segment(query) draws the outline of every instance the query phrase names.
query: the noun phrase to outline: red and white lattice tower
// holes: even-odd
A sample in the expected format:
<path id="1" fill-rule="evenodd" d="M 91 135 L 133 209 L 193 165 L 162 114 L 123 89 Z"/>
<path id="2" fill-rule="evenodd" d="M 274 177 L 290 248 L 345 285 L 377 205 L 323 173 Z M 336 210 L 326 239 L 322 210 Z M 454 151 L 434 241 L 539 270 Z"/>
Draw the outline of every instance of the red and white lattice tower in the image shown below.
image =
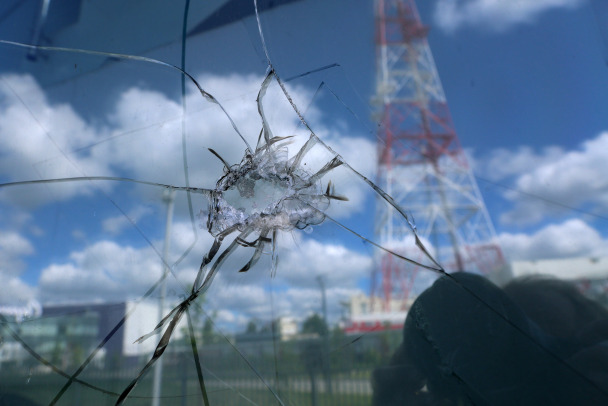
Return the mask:
<path id="1" fill-rule="evenodd" d="M 393 197 L 400 206 L 412 215 L 419 236 L 435 259 L 449 272 L 463 270 L 491 276 L 505 271 L 505 263 L 491 222 L 476 182 L 454 129 L 446 100 L 427 41 L 428 28 L 422 24 L 413 0 L 376 0 L 376 32 L 377 88 L 375 99 L 380 125 L 378 133 L 379 147 L 378 184 Z M 371 280 L 372 306 L 375 312 L 406 311 L 408 297 L 413 286 L 420 290 L 421 281 L 430 271 L 418 268 L 391 255 L 378 252 L 378 260 Z M 388 246 L 415 260 L 421 260 L 420 251 L 413 244 L 412 232 L 394 209 L 380 202 L 376 212 L 376 237 L 384 246 Z"/>

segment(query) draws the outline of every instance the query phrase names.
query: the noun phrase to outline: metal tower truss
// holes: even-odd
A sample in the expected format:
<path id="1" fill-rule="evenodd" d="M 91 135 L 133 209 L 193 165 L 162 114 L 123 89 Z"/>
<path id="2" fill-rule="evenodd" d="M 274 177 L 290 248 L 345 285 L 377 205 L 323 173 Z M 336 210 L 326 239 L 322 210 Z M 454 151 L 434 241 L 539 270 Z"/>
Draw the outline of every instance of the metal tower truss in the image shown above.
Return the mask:
<path id="1" fill-rule="evenodd" d="M 429 30 L 421 22 L 413 0 L 376 0 L 376 13 L 377 91 L 374 99 L 380 124 L 378 134 L 379 146 L 378 182 L 413 218 L 420 238 L 439 263 L 448 271 L 466 270 L 491 276 L 505 269 L 505 263 L 484 203 L 454 129 L 446 100 L 426 37 Z M 385 311 L 392 307 L 391 302 L 402 301 L 402 307 L 407 307 L 406 300 L 412 288 L 419 289 L 426 287 L 421 281 L 430 282 L 433 278 L 425 271 L 378 252 L 377 264 L 372 280 L 372 298 L 381 300 L 381 309 Z M 392 207 L 378 203 L 376 211 L 376 236 L 384 244 L 418 261 L 419 251 L 414 245 L 411 232 Z"/>

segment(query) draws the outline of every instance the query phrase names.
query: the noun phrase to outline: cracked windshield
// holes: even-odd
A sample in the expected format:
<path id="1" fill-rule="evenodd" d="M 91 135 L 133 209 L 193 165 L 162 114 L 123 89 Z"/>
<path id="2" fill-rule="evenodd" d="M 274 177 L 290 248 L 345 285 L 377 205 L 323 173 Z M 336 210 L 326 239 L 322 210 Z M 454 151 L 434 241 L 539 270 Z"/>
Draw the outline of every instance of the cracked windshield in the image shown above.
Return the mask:
<path id="1" fill-rule="evenodd" d="M 608 180 L 608 4 L 600 0 L 417 0 L 184 0 L 179 2 L 98 0 L 7 0 L 0 7 L 0 405 L 345 405 L 608 405 Z"/>

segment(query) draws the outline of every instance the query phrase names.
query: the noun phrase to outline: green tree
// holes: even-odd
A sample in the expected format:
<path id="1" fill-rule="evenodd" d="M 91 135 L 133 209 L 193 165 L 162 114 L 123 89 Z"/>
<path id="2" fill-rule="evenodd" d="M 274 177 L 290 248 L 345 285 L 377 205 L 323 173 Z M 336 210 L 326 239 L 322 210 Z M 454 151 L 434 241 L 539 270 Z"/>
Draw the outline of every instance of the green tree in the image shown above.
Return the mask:
<path id="1" fill-rule="evenodd" d="M 246 329 L 246 333 L 253 334 L 257 333 L 257 324 L 252 320 L 250 320 L 247 325 Z"/>
<path id="2" fill-rule="evenodd" d="M 342 346 L 347 339 L 345 332 L 337 325 L 335 325 L 332 329 L 330 334 L 332 346 L 334 347 L 338 347 Z"/>
<path id="3" fill-rule="evenodd" d="M 307 318 L 304 322 L 302 326 L 301 332 L 305 334 L 312 334 L 316 333 L 320 336 L 325 336 L 328 331 L 327 325 L 321 316 L 315 313 Z"/>
<path id="4" fill-rule="evenodd" d="M 84 349 L 81 344 L 77 343 L 72 343 L 69 347 L 70 351 L 70 364 L 73 366 L 77 366 L 81 365 L 85 358 L 85 354 Z"/>
<path id="5" fill-rule="evenodd" d="M 202 335 L 203 343 L 207 344 L 211 343 L 215 343 L 219 341 L 219 337 L 214 330 L 214 322 L 217 317 L 217 312 L 214 311 L 212 314 L 205 319 L 202 329 Z"/>

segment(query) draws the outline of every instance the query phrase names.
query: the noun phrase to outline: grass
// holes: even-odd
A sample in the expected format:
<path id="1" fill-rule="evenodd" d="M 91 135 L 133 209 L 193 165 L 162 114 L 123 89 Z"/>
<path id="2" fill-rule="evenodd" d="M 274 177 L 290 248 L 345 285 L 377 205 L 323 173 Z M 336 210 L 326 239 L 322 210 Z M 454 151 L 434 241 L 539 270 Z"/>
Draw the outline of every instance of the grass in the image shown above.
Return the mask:
<path id="1" fill-rule="evenodd" d="M 10 394 L 19 395 L 40 405 L 48 405 L 67 380 L 56 375 L 39 375 L 29 378 L 22 376 L 8 376 L 4 374 L 0 380 L 0 401 L 2 396 Z M 371 395 L 340 393 L 329 394 L 325 393 L 317 393 L 315 402 L 311 393 L 291 391 L 284 391 L 279 394 L 286 406 L 367 406 L 371 404 Z M 238 389 L 208 388 L 208 394 L 211 405 L 233 406 L 242 405 L 280 405 L 268 389 Z M 202 402 L 198 381 L 191 378 L 185 382 L 178 380 L 164 380 L 161 405 L 194 406 L 200 406 Z M 92 406 L 107 406 L 114 405 L 117 396 L 101 393 L 74 382 L 61 398 L 56 406 L 79 406 L 84 404 Z M 152 374 L 148 374 L 137 386 L 125 404 L 129 406 L 150 405 L 150 395 L 152 391 Z M 87 382 L 114 392 L 121 392 L 128 383 L 128 380 L 112 378 L 84 378 Z"/>

